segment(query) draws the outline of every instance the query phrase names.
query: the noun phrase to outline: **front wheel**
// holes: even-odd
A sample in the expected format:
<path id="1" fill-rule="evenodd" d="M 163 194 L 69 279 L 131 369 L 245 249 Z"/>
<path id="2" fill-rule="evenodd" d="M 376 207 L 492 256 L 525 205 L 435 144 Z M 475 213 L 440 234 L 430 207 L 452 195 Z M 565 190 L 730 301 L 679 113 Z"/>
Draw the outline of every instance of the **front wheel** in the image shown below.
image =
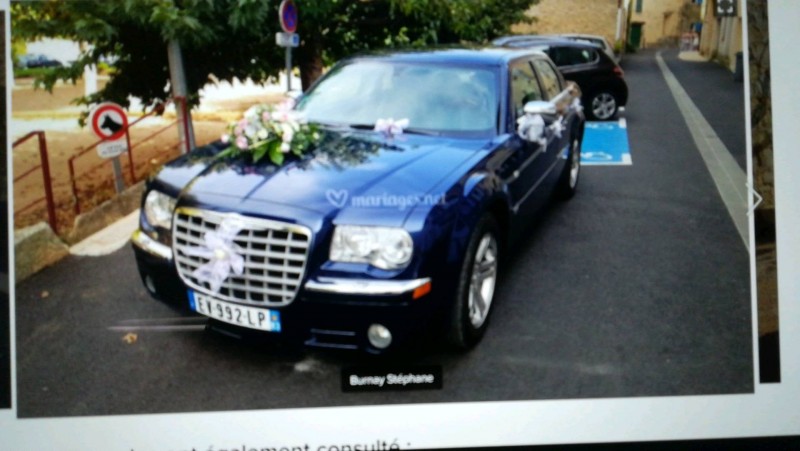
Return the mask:
<path id="1" fill-rule="evenodd" d="M 450 319 L 450 328 L 448 336 L 448 341 L 459 349 L 466 349 L 472 347 L 482 338 L 487 326 L 497 281 L 500 250 L 498 239 L 498 229 L 496 223 L 492 217 L 487 215 L 482 218 L 476 226 L 472 233 L 461 269 L 458 288 Z"/>
<path id="2" fill-rule="evenodd" d="M 616 96 L 612 93 L 605 91 L 595 93 L 591 96 L 588 103 L 589 107 L 587 114 L 593 119 L 603 121 L 613 119 L 617 112 L 619 106 Z"/>

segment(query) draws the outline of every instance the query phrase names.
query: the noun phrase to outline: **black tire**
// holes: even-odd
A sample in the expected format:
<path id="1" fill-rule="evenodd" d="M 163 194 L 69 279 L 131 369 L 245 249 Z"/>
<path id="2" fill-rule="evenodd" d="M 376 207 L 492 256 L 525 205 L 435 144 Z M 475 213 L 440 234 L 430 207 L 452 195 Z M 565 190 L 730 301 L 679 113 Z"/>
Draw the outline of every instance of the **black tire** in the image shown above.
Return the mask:
<path id="1" fill-rule="evenodd" d="M 615 93 L 608 91 L 601 90 L 593 93 L 589 96 L 587 102 L 585 102 L 585 111 L 588 118 L 601 121 L 611 120 L 615 118 L 619 109 L 619 101 Z"/>
<path id="2" fill-rule="evenodd" d="M 488 214 L 481 218 L 472 232 L 461 268 L 456 295 L 449 318 L 449 328 L 446 340 L 453 346 L 462 350 L 469 349 L 479 342 L 486 330 L 491 312 L 492 302 L 495 293 L 500 253 L 500 238 L 496 221 Z M 473 278 L 476 258 L 486 237 L 489 237 L 490 242 L 489 246 L 493 246 L 494 276 L 490 291 L 491 295 L 481 323 L 475 324 L 470 307 L 470 293 L 473 287 Z"/>
<path id="3" fill-rule="evenodd" d="M 556 187 L 556 196 L 561 200 L 570 200 L 575 194 L 580 177 L 579 178 L 581 167 L 580 159 L 581 153 L 581 143 L 582 139 L 580 135 L 572 136 L 570 148 L 565 166 Z"/>

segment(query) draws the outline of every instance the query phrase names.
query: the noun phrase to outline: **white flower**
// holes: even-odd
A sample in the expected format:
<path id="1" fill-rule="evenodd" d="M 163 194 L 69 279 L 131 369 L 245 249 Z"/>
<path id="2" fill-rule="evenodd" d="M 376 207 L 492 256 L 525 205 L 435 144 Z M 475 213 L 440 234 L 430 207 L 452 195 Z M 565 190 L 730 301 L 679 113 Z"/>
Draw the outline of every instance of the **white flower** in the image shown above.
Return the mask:
<path id="1" fill-rule="evenodd" d="M 265 129 L 261 128 L 263 129 L 258 130 L 257 134 L 256 135 L 260 140 L 264 140 L 268 138 L 269 134 L 269 132 Z"/>
<path id="2" fill-rule="evenodd" d="M 257 120 L 259 107 L 257 106 L 253 106 L 246 110 L 244 114 L 244 118 L 249 122 L 251 122 Z"/>
<path id="3" fill-rule="evenodd" d="M 284 153 L 288 153 L 291 149 L 290 143 L 284 141 L 281 145 L 280 148 L 281 152 Z"/>
<path id="4" fill-rule="evenodd" d="M 287 143 L 291 143 L 293 139 L 294 135 L 296 129 L 292 125 L 288 123 L 281 124 L 282 138 L 283 142 Z"/>

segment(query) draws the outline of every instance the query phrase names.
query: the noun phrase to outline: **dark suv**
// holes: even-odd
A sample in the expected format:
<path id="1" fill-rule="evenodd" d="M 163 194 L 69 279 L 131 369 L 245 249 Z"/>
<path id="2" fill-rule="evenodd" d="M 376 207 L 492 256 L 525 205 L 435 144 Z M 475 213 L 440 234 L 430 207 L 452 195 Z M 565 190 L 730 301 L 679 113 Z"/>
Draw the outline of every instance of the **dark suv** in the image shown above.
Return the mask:
<path id="1" fill-rule="evenodd" d="M 588 117 L 597 120 L 609 120 L 614 118 L 620 107 L 625 106 L 628 95 L 627 85 L 623 77 L 624 72 L 604 51 L 595 45 L 559 38 L 531 35 L 502 37 L 492 41 L 495 46 L 510 48 L 528 48 L 542 51 L 550 57 L 566 79 L 577 83 L 583 92 L 582 100 Z"/>

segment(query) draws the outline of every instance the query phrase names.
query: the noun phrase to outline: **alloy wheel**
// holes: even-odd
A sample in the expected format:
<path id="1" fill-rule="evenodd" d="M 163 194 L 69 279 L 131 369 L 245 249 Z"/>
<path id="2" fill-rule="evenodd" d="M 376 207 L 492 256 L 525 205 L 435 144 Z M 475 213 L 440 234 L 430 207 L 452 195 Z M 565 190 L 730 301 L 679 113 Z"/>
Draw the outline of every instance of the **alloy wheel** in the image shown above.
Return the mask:
<path id="1" fill-rule="evenodd" d="M 600 120 L 606 120 L 611 118 L 615 113 L 617 108 L 616 99 L 611 93 L 604 92 L 595 96 L 592 100 L 591 109 L 592 107 L 592 113 L 594 117 Z"/>
<path id="2" fill-rule="evenodd" d="M 497 259 L 498 253 L 497 241 L 491 233 L 485 233 L 477 247 L 473 265 L 468 300 L 469 321 L 475 329 L 480 328 L 488 316 L 495 289 L 498 263 Z"/>

